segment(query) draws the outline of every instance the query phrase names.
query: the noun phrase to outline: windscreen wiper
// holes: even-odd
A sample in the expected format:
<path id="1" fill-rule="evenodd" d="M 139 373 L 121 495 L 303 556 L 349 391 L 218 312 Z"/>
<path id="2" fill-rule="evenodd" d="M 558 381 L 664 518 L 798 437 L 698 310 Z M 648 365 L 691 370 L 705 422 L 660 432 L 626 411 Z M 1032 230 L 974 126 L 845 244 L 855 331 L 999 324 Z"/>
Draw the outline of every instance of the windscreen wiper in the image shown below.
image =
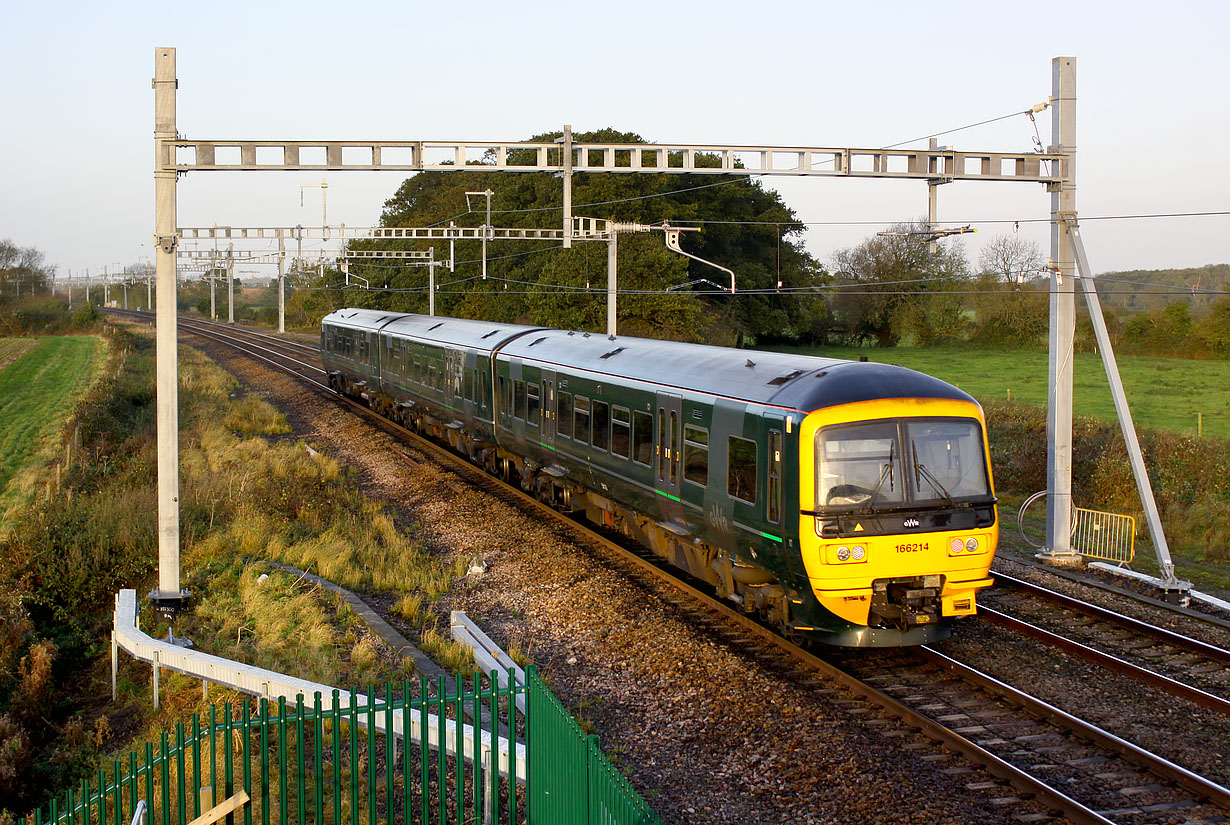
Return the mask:
<path id="1" fill-rule="evenodd" d="M 935 476 L 922 464 L 918 461 L 916 443 L 911 439 L 912 454 L 915 471 L 916 488 L 921 488 L 921 478 L 925 478 L 930 483 L 932 487 L 944 497 L 951 506 L 955 507 L 956 503 L 952 497 Z"/>
<path id="2" fill-rule="evenodd" d="M 883 465 L 876 484 L 872 489 L 866 503 L 866 508 L 869 512 L 873 507 L 876 497 L 879 493 L 886 479 L 890 481 L 890 490 L 894 488 L 895 440 L 890 446 L 890 453 L 888 461 Z"/>

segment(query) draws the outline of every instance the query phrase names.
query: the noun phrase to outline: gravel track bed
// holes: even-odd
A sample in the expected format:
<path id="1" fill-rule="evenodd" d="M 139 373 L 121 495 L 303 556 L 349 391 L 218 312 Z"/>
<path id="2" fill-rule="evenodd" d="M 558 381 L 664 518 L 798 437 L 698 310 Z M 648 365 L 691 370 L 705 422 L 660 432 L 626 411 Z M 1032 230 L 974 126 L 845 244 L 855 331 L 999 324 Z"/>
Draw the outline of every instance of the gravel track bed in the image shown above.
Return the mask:
<path id="1" fill-rule="evenodd" d="M 1230 648 L 1230 630 L 1203 622 L 1114 593 L 1081 584 L 1015 560 L 1010 554 L 1002 553 L 995 558 L 991 575 L 1000 572 L 1148 623 L 1223 648 Z M 981 600 L 989 606 L 995 607 L 994 588 L 985 592 Z"/>
<path id="2" fill-rule="evenodd" d="M 286 414 L 296 435 L 360 472 L 367 493 L 390 504 L 403 527 L 445 559 L 483 560 L 485 572 L 465 577 L 435 610 L 445 618 L 449 609 L 464 609 L 501 645 L 526 651 L 561 700 L 602 738 L 604 750 L 667 823 L 1007 823 L 1038 809 L 1031 803 L 996 804 L 995 797 L 1010 797 L 1008 789 L 968 790 L 966 784 L 988 779 L 891 722 L 870 723 L 846 694 L 798 687 L 744 654 L 715 641 L 677 616 L 670 605 L 593 557 L 566 533 L 430 464 L 410 465 L 397 455 L 398 441 L 284 376 L 214 344 L 185 337 Z M 385 609 L 395 594 L 366 594 Z"/>
<path id="3" fill-rule="evenodd" d="M 1007 629 L 985 623 L 965 624 L 961 633 L 935 646 L 938 651 L 950 656 L 1213 781 L 1226 786 L 1230 777 L 1230 759 L 1225 746 L 1230 740 L 1230 717 L 1192 704 L 1152 688 L 1136 680 L 1073 657 L 1037 641 L 1016 635 Z"/>

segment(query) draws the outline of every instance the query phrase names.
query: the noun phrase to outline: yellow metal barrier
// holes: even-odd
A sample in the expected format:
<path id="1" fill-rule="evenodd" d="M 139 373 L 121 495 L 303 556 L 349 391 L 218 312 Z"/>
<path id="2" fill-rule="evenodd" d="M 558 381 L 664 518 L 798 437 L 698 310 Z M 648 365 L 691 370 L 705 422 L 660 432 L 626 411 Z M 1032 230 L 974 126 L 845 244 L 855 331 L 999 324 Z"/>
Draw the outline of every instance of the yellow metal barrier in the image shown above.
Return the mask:
<path id="1" fill-rule="evenodd" d="M 1136 526 L 1134 517 L 1080 508 L 1073 508 L 1073 522 L 1071 540 L 1072 547 L 1083 556 L 1118 563 L 1130 564 L 1134 558 L 1134 544 L 1136 533 Z"/>

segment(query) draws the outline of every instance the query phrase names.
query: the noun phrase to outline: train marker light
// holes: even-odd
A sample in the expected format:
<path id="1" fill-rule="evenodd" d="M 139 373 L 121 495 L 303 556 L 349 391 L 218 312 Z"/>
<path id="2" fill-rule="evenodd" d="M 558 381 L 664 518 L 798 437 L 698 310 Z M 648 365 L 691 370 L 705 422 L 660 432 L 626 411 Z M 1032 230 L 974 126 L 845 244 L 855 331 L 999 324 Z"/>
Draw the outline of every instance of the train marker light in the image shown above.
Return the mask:
<path id="1" fill-rule="evenodd" d="M 967 552 L 973 553 L 978 551 L 979 547 L 979 541 L 975 538 L 972 537 L 966 540 L 965 545 Z"/>
<path id="2" fill-rule="evenodd" d="M 851 555 L 850 549 L 846 546 L 838 547 L 837 554 L 838 561 L 844 562 L 850 559 Z"/>
<path id="3" fill-rule="evenodd" d="M 865 548 L 860 545 L 856 545 L 852 550 L 852 558 L 857 561 L 864 559 L 865 555 Z"/>

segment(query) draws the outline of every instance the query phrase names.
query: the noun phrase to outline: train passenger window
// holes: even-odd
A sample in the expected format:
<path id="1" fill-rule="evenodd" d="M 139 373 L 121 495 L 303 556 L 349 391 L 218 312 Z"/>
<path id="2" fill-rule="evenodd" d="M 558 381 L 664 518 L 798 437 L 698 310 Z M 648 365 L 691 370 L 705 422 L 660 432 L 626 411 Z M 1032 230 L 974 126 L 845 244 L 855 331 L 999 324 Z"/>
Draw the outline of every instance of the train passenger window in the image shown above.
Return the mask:
<path id="1" fill-rule="evenodd" d="M 474 390 L 474 370 L 470 368 L 465 368 L 464 373 L 464 387 L 463 396 L 466 400 L 475 401 Z"/>
<path id="2" fill-rule="evenodd" d="M 429 380 L 428 383 L 430 387 L 437 387 L 437 368 L 434 360 L 429 362 L 428 371 Z"/>
<path id="3" fill-rule="evenodd" d="M 757 446 L 755 442 L 741 437 L 731 436 L 728 441 L 728 494 L 732 497 L 751 504 L 756 504 L 757 486 Z"/>
<path id="4" fill-rule="evenodd" d="M 588 443 L 590 439 L 590 399 L 579 395 L 575 397 L 573 438 L 584 443 Z"/>
<path id="5" fill-rule="evenodd" d="M 683 476 L 685 480 L 703 486 L 707 486 L 708 476 L 708 451 L 709 435 L 706 429 L 685 424 L 683 431 Z"/>
<path id="6" fill-rule="evenodd" d="M 526 420 L 528 424 L 537 425 L 540 423 L 540 385 L 537 383 L 529 383 L 527 386 L 527 416 Z"/>
<path id="7" fill-rule="evenodd" d="M 606 402 L 595 400 L 592 403 L 592 443 L 595 448 L 607 451 L 609 444 L 609 406 Z"/>
<path id="8" fill-rule="evenodd" d="M 780 521 L 782 502 L 782 436 L 780 431 L 770 430 L 768 446 L 768 492 L 767 517 L 770 522 L 776 523 Z"/>
<path id="9" fill-rule="evenodd" d="M 523 380 L 516 380 L 514 383 L 514 416 L 519 419 L 526 420 L 527 416 L 527 407 L 526 384 Z"/>
<path id="10" fill-rule="evenodd" d="M 615 405 L 612 410 L 612 429 L 611 450 L 612 454 L 626 459 L 630 457 L 631 430 L 630 421 L 630 410 Z"/>
<path id="11" fill-rule="evenodd" d="M 571 394 L 564 392 L 559 392 L 557 398 L 557 431 L 559 435 L 571 436 L 572 432 L 573 415 L 572 398 Z"/>
<path id="12" fill-rule="evenodd" d="M 359 341 L 359 360 L 365 363 L 368 361 L 368 341 L 366 335 L 361 335 Z"/>
<path id="13" fill-rule="evenodd" d="M 652 463 L 653 447 L 653 417 L 647 412 L 636 411 L 633 415 L 633 460 L 649 467 Z"/>

